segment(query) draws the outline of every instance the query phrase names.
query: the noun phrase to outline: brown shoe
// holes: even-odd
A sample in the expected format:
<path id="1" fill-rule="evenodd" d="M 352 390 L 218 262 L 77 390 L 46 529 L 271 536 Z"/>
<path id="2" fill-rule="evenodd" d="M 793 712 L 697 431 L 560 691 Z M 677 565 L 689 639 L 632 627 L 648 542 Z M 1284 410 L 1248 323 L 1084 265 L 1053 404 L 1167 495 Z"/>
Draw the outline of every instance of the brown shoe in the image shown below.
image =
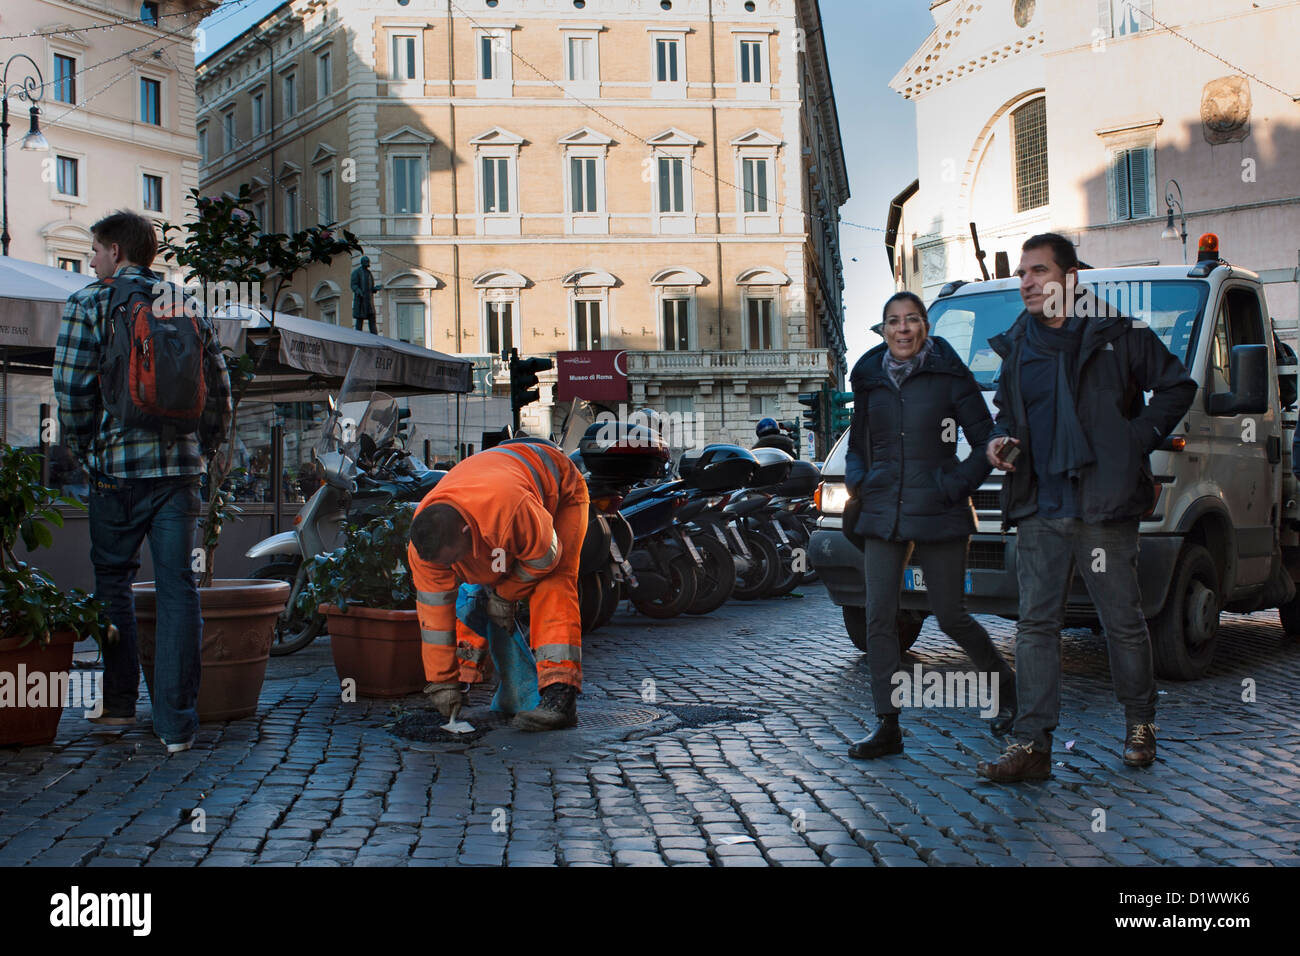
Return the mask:
<path id="1" fill-rule="evenodd" d="M 1034 750 L 1032 746 L 1020 743 L 1012 743 L 995 763 L 980 761 L 977 765 L 977 774 L 996 783 L 1011 783 L 1029 780 L 1045 780 L 1051 775 L 1051 752 Z"/>
<path id="2" fill-rule="evenodd" d="M 1156 727 L 1153 723 L 1146 723 L 1129 726 L 1124 744 L 1123 762 L 1127 765 L 1134 767 L 1148 767 L 1155 761 L 1157 750 L 1157 744 L 1155 735 Z"/>

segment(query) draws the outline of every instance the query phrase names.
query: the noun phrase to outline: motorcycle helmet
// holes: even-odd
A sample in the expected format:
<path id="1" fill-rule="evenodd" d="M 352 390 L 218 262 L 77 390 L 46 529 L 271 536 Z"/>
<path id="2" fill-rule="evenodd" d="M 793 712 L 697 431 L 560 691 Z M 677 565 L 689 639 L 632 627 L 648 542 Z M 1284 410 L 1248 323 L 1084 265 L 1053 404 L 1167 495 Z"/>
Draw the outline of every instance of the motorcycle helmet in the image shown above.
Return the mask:
<path id="1" fill-rule="evenodd" d="M 757 437 L 763 437 L 770 434 L 774 434 L 779 432 L 779 427 L 777 422 L 773 419 L 769 417 L 765 417 L 758 422 L 756 428 L 756 433 Z"/>

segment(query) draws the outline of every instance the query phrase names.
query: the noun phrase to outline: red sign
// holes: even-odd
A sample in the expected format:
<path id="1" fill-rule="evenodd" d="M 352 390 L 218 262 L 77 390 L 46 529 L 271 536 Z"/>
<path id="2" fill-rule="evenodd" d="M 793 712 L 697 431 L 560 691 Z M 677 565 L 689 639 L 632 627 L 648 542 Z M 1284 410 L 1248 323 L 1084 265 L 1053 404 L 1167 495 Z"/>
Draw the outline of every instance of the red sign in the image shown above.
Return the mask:
<path id="1" fill-rule="evenodd" d="M 557 400 L 564 403 L 578 398 L 590 401 L 626 401 L 629 397 L 629 386 L 627 374 L 626 351 L 557 351 Z"/>

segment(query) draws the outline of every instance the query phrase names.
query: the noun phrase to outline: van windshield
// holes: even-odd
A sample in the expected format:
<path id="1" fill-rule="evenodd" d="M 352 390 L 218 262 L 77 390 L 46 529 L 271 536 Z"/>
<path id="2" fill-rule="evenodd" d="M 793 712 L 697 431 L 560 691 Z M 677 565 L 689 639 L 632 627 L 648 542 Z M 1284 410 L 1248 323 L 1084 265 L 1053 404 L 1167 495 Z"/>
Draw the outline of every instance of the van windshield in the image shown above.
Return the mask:
<path id="1" fill-rule="evenodd" d="M 1009 329 L 1024 309 L 1018 289 L 1001 291 L 952 296 L 935 301 L 929 308 L 931 333 L 947 340 L 970 369 L 983 389 L 995 389 L 1002 360 L 988 343 L 989 339 Z M 1105 284 L 1086 284 L 1088 288 L 1123 314 L 1146 321 L 1169 350 L 1185 365 L 1208 294 L 1208 283 L 1196 280 Z"/>

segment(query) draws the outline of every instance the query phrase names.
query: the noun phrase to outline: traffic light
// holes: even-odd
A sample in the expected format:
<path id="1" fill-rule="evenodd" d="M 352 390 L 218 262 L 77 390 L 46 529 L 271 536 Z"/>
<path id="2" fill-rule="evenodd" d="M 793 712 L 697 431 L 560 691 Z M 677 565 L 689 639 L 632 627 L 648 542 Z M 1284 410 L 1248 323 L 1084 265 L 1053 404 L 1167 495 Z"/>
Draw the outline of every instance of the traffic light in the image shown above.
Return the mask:
<path id="1" fill-rule="evenodd" d="M 777 423 L 781 429 L 789 433 L 795 448 L 795 458 L 799 458 L 801 432 L 800 434 L 800 423 L 798 419 L 790 420 Z"/>
<path id="2" fill-rule="evenodd" d="M 805 406 L 805 410 L 801 413 L 802 427 L 813 435 L 819 435 L 822 427 L 822 391 L 804 393 L 798 394 L 798 400 L 801 405 Z"/>
<path id="3" fill-rule="evenodd" d="M 520 412 L 523 407 L 540 399 L 538 373 L 554 368 L 552 360 L 544 358 L 536 358 L 520 359 L 516 349 L 511 349 L 509 366 L 510 376 L 510 390 L 514 429 L 517 433 L 520 427 Z"/>
<path id="4" fill-rule="evenodd" d="M 832 435 L 839 435 L 851 425 L 853 411 L 846 406 L 854 400 L 853 392 L 830 391 L 829 395 L 830 403 L 830 428 Z"/>

